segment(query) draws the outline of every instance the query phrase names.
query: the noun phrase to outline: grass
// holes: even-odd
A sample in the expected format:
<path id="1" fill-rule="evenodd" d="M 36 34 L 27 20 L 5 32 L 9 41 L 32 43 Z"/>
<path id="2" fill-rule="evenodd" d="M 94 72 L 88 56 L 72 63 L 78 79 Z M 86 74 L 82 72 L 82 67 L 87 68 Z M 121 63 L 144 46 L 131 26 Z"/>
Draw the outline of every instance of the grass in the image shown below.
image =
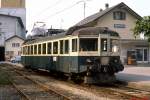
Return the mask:
<path id="1" fill-rule="evenodd" d="M 10 85 L 11 84 L 10 79 L 10 78 L 9 74 L 5 71 L 1 69 L 0 70 L 0 85 Z"/>

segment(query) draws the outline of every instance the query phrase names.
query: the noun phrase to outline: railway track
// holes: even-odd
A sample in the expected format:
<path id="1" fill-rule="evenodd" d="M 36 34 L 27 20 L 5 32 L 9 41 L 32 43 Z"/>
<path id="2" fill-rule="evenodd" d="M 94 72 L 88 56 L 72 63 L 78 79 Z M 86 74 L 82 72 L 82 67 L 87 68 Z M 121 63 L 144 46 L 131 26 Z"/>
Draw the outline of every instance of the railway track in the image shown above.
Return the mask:
<path id="1" fill-rule="evenodd" d="M 9 70 L 7 67 L 7 70 L 12 77 L 11 77 L 12 79 L 10 80 L 14 88 L 16 88 L 16 89 L 19 93 L 21 96 L 25 98 L 25 100 L 72 100 L 72 99 L 54 90 L 53 89 L 46 86 L 45 85 L 38 82 L 26 76 L 18 70 L 16 68 L 14 69 L 11 68 L 13 66 L 8 65 L 10 66 L 6 66 L 9 67 Z"/>
<path id="2" fill-rule="evenodd" d="M 123 98 L 128 100 L 134 98 L 134 99 L 143 100 L 143 99 L 146 100 L 150 100 L 150 92 L 148 91 L 138 89 L 122 85 L 118 84 L 112 84 L 112 86 L 105 87 L 92 85 L 88 86 L 90 85 L 84 85 L 72 84 L 74 85 L 78 85 L 75 87 L 80 87 L 81 86 L 86 87 L 86 89 L 87 91 L 87 88 L 91 88 L 97 90 L 99 89 L 100 90 L 112 92 L 110 93 L 115 96 L 119 96 Z"/>
<path id="3" fill-rule="evenodd" d="M 81 85 L 65 82 L 63 83 L 70 85 L 68 86 L 72 86 L 83 90 L 89 91 L 94 93 L 99 94 L 103 93 L 107 98 L 111 98 L 111 96 L 114 97 L 118 98 L 118 100 L 150 100 L 150 92 L 145 90 L 138 89 L 126 86 L 118 84 L 113 84 L 112 86 L 108 86 L 108 87 L 106 86 L 102 87 L 104 86 L 89 85 L 91 86 L 83 85 L 79 84 Z M 30 80 L 39 86 L 43 89 L 45 90 L 43 91 L 55 92 L 57 94 L 62 94 L 57 91 L 53 90 L 52 91 L 48 89 L 50 88 L 50 87 L 42 82 L 40 82 L 37 80 L 35 80 L 31 78 L 30 77 L 25 75 L 26 74 L 21 72 L 23 71 L 18 71 L 20 70 L 16 69 L 16 73 L 20 74 L 20 76 L 22 76 L 29 80 Z M 63 93 L 62 95 L 65 100 L 66 97 L 66 100 L 71 100 L 71 98 L 67 98 L 70 96 L 65 96 Z M 115 100 L 117 100 L 116 98 Z"/>
<path id="4" fill-rule="evenodd" d="M 150 100 L 150 91 L 149 90 L 145 90 L 132 87 L 128 86 L 126 86 L 119 84 L 114 84 L 112 85 L 116 88 L 108 88 L 111 89 L 109 90 L 116 91 L 125 95 L 130 96 L 133 98 L 137 98 L 137 99 L 141 100 L 145 99 L 143 100 Z"/>
<path id="5" fill-rule="evenodd" d="M 16 89 L 21 96 L 22 97 L 26 100 L 30 100 L 30 98 L 24 93 L 12 82 L 13 87 Z"/>
<path id="6" fill-rule="evenodd" d="M 150 100 L 150 92 L 148 91 L 138 89 L 134 88 L 132 88 L 127 86 L 115 85 L 117 84 L 113 85 L 114 86 L 107 88 L 109 87 L 104 87 L 106 91 L 107 90 L 113 92 L 116 94 L 120 95 L 120 94 L 124 96 L 125 97 L 129 98 L 131 100 Z M 97 87 L 98 86 L 94 87 L 97 88 Z"/>

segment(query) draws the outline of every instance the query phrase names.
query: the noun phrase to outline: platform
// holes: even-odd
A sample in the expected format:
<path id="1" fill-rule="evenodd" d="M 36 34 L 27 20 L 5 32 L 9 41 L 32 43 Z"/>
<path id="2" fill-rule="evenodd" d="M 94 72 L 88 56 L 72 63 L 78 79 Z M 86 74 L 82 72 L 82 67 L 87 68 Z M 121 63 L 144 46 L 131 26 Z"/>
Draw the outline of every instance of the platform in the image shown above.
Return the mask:
<path id="1" fill-rule="evenodd" d="M 127 82 L 129 86 L 138 88 L 150 91 L 150 65 L 148 64 L 144 65 L 140 65 L 136 66 L 138 65 L 133 66 L 133 65 L 131 66 L 125 65 L 125 67 L 124 71 L 121 72 L 116 74 L 117 81 L 118 80 L 119 80 Z"/>

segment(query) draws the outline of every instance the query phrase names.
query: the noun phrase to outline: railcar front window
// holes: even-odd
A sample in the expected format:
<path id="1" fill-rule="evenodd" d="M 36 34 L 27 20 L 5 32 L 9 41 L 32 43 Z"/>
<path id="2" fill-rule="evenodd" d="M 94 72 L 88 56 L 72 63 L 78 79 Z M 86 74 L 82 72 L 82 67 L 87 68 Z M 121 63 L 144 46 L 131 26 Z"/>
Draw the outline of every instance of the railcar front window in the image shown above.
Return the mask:
<path id="1" fill-rule="evenodd" d="M 79 46 L 80 49 L 78 50 L 83 51 L 97 51 L 98 49 L 98 38 L 81 38 L 80 41 L 80 48 Z"/>
<path id="2" fill-rule="evenodd" d="M 115 52 L 113 53 L 118 52 L 119 52 L 119 40 L 115 39 L 111 39 L 110 42 L 110 48 L 111 52 Z"/>
<path id="3" fill-rule="evenodd" d="M 107 51 L 107 39 L 101 39 L 101 50 L 103 51 Z"/>

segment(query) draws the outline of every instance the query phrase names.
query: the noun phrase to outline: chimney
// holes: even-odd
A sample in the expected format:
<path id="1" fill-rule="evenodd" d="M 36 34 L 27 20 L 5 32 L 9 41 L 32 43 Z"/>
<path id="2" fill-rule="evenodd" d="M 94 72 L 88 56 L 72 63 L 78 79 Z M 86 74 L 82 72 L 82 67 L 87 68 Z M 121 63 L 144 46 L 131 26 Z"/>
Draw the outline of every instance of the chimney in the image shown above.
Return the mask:
<path id="1" fill-rule="evenodd" d="M 104 9 L 100 9 L 99 12 L 102 12 L 103 10 Z"/>
<path id="2" fill-rule="evenodd" d="M 109 8 L 109 4 L 107 2 L 105 5 L 106 10 L 107 9 Z"/>

